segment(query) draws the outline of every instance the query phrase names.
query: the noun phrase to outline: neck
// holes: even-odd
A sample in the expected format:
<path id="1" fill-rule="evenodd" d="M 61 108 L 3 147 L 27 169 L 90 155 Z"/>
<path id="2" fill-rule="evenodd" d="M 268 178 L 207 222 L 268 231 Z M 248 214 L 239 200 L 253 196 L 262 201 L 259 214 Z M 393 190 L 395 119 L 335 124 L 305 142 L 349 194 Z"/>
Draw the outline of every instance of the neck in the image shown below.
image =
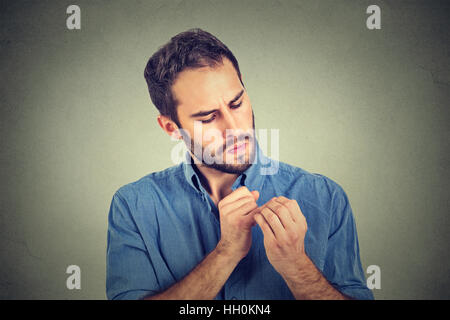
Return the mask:
<path id="1" fill-rule="evenodd" d="M 199 174 L 200 181 L 202 185 L 209 194 L 214 203 L 217 205 L 219 201 L 228 195 L 232 192 L 231 188 L 233 184 L 238 176 L 238 174 L 232 174 L 219 171 L 213 168 L 208 167 L 201 164 L 195 164 L 194 166 L 197 170 Z"/>

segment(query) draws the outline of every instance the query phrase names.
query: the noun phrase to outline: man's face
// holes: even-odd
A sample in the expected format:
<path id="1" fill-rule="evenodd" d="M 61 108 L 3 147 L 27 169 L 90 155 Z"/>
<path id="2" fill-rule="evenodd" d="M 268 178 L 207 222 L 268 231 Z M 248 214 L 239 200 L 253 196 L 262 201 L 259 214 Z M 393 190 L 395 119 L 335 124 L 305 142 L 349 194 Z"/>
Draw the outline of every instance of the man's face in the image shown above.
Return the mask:
<path id="1" fill-rule="evenodd" d="M 185 133 L 190 134 L 185 139 L 192 156 L 199 160 L 203 165 L 223 172 L 240 174 L 248 168 L 253 160 L 255 148 L 254 135 L 254 122 L 252 109 L 249 98 L 231 62 L 223 57 L 223 63 L 213 68 L 209 67 L 185 70 L 179 74 L 172 87 L 172 91 L 178 102 L 178 119 Z M 216 160 L 211 163 L 211 158 Z"/>

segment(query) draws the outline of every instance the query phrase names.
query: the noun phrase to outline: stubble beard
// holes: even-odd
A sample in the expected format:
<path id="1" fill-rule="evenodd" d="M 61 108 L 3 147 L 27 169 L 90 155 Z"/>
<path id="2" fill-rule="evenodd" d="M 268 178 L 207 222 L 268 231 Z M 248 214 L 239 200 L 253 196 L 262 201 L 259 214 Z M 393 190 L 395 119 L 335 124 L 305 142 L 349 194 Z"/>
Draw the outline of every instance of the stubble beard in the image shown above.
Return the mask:
<path id="1" fill-rule="evenodd" d="M 235 137 L 233 142 L 238 144 L 245 141 L 248 145 L 248 153 L 247 150 L 241 155 L 237 157 L 233 156 L 233 162 L 239 162 L 237 163 L 227 163 L 224 159 L 224 153 L 227 152 L 226 147 L 234 144 L 232 143 L 228 143 L 218 150 L 211 154 L 212 157 L 217 157 L 222 160 L 221 163 L 214 162 L 212 163 L 208 163 L 204 161 L 203 156 L 205 153 L 205 148 L 201 145 L 197 143 L 191 138 L 190 145 L 190 151 L 192 156 L 194 156 L 201 165 L 205 167 L 211 168 L 224 173 L 235 174 L 241 174 L 249 168 L 254 162 L 256 151 L 255 127 L 254 115 L 252 111 L 252 132 L 249 138 L 249 134 L 241 135 L 245 138 Z M 197 155 L 197 150 L 201 150 L 201 155 Z"/>

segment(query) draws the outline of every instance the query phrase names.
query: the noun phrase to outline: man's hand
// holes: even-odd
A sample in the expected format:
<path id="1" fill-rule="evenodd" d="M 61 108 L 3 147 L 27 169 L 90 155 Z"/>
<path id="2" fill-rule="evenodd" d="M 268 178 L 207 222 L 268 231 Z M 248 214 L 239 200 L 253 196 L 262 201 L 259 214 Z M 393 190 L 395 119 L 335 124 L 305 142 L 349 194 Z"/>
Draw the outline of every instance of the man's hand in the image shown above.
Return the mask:
<path id="1" fill-rule="evenodd" d="M 300 266 L 308 259 L 304 249 L 304 240 L 307 229 L 307 222 L 301 211 L 297 202 L 281 196 L 271 200 L 261 207 L 259 212 L 255 214 L 255 220 L 261 228 L 264 235 L 264 244 L 267 256 L 273 267 L 285 278 L 297 277 Z"/>
<path id="2" fill-rule="evenodd" d="M 221 232 L 221 238 L 217 247 L 218 251 L 234 258 L 239 261 L 246 256 L 251 246 L 251 228 L 255 224 L 254 215 L 258 209 L 256 202 L 259 197 L 259 191 L 250 191 L 244 186 L 239 188 L 221 200 L 218 204 L 220 218 Z"/>

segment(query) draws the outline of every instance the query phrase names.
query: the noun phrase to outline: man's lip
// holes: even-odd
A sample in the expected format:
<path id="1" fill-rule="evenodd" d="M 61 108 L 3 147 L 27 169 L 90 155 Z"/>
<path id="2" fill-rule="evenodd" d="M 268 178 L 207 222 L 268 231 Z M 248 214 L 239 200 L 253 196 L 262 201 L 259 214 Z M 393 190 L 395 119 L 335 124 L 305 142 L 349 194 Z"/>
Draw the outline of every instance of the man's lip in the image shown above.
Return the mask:
<path id="1" fill-rule="evenodd" d="M 246 146 L 246 142 L 242 142 L 242 143 L 235 145 L 228 150 L 227 152 L 230 153 L 234 153 L 238 150 L 242 148 L 245 148 Z"/>

